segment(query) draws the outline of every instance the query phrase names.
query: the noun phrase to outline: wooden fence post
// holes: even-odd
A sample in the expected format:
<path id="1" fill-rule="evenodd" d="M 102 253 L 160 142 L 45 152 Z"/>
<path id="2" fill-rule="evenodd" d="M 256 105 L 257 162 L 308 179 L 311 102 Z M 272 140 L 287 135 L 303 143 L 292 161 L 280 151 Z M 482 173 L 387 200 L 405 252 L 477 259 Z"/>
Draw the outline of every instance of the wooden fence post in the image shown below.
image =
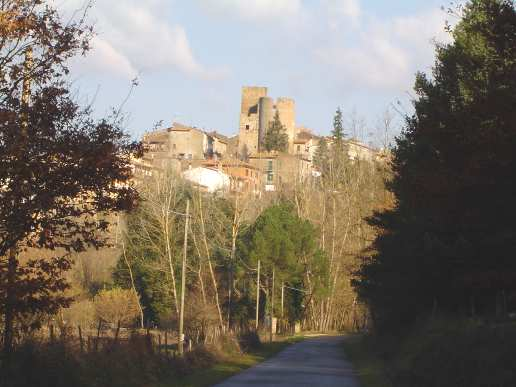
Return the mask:
<path id="1" fill-rule="evenodd" d="M 80 325 L 78 325 L 78 330 L 80 343 L 80 347 L 81 353 L 84 352 L 84 344 L 83 339 L 82 330 Z"/>
<path id="2" fill-rule="evenodd" d="M 95 351 L 96 353 L 98 350 L 98 345 L 101 331 L 102 325 L 102 320 L 99 319 L 98 327 L 97 330 L 97 334 L 94 345 Z"/>
<path id="3" fill-rule="evenodd" d="M 118 343 L 119 336 L 120 330 L 120 324 L 121 326 L 120 320 L 118 320 L 117 325 L 117 326 L 115 334 L 114 342 L 113 346 L 116 346 Z"/>
<path id="4" fill-rule="evenodd" d="M 148 349 L 151 353 L 153 349 L 153 345 L 152 340 L 150 333 L 150 328 L 147 328 L 146 334 L 146 338 Z"/>

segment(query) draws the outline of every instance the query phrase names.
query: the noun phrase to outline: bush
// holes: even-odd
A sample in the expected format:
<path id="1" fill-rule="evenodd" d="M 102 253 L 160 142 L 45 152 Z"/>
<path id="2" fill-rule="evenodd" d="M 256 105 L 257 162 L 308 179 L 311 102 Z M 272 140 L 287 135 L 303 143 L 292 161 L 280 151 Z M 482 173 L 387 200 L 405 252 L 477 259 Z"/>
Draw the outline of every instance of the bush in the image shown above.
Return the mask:
<path id="1" fill-rule="evenodd" d="M 95 325 L 95 307 L 92 301 L 88 300 L 81 300 L 75 302 L 71 304 L 69 308 L 63 308 L 62 313 L 63 322 L 67 325 L 74 326 L 80 326 L 84 328 L 90 327 Z"/>
<path id="2" fill-rule="evenodd" d="M 106 322 L 114 324 L 127 324 L 136 319 L 139 313 L 138 302 L 137 296 L 133 290 L 117 288 L 109 290 L 102 290 L 94 299 L 95 310 L 98 318 Z"/>
<path id="3" fill-rule="evenodd" d="M 238 339 L 239 344 L 241 349 L 245 352 L 255 349 L 260 348 L 262 344 L 259 335 L 254 331 L 246 331 L 244 332 L 239 334 Z"/>
<path id="4" fill-rule="evenodd" d="M 28 342 L 19 347 L 13 355 L 12 366 L 8 383 L 5 387 L 137 387 L 154 383 L 165 378 L 172 377 L 177 370 L 173 359 L 148 351 L 146 347 L 139 345 L 132 345 L 133 341 L 126 345 L 113 346 L 97 352 L 81 353 L 76 347 L 65 342 L 58 342 L 50 344 L 43 344 L 35 342 Z"/>
<path id="5" fill-rule="evenodd" d="M 516 326 L 506 325 L 491 326 L 469 321 L 459 321 L 442 320 L 417 328 L 402 340 L 394 355 L 390 349 L 391 360 L 389 364 L 396 385 L 402 387 L 507 387 L 516 386 Z M 385 347 L 386 341 L 382 346 L 386 352 L 390 350 Z"/>

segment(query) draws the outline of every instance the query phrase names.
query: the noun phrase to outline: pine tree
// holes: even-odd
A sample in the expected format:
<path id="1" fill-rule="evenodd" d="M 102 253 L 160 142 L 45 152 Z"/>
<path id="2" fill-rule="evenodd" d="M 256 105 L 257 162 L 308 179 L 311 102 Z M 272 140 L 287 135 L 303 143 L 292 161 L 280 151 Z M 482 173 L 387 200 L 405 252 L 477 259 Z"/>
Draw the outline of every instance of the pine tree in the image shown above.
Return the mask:
<path id="1" fill-rule="evenodd" d="M 345 135 L 343 125 L 343 119 L 342 112 L 340 108 L 338 108 L 334 116 L 333 129 L 331 133 L 334 140 L 334 145 L 338 148 L 343 148 L 344 140 Z"/>
<path id="2" fill-rule="evenodd" d="M 359 281 L 355 284 L 360 295 L 371 307 L 376 327 L 389 331 L 402 328 L 436 309 L 457 314 L 470 309 L 487 313 L 495 309 L 495 301 L 503 292 L 516 291 L 516 227 L 514 221 L 516 217 L 516 152 L 516 11 L 512 0 L 472 0 L 465 5 L 462 19 L 452 32 L 454 42 L 437 48 L 437 57 L 431 78 L 419 72 L 414 86 L 419 99 L 414 101 L 415 114 L 407 119 L 406 127 L 393 152 L 394 177 L 389 186 L 396 198 L 396 207 L 392 210 L 378 214 L 370 222 L 382 230 L 374 244 L 374 254 L 361 268 Z"/>
<path id="3" fill-rule="evenodd" d="M 331 133 L 333 141 L 332 145 L 329 159 L 329 163 L 334 174 L 345 174 L 345 170 L 349 163 L 348 148 L 345 142 L 345 134 L 343 124 L 343 117 L 342 112 L 340 108 L 338 108 L 334 116 L 333 129 Z"/>
<path id="4" fill-rule="evenodd" d="M 281 122 L 278 111 L 276 111 L 273 121 L 270 123 L 269 128 L 264 138 L 263 143 L 264 148 L 269 152 L 273 150 L 283 152 L 287 151 L 288 145 L 288 136 L 285 128 Z"/>

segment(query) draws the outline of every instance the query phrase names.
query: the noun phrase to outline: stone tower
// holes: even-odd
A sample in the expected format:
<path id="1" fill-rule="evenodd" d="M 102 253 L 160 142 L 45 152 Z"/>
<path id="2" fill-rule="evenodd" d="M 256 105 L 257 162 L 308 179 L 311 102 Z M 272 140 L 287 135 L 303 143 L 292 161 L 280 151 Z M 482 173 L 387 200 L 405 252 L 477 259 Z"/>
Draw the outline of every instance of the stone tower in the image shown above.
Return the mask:
<path id="1" fill-rule="evenodd" d="M 239 135 L 239 144 L 238 149 L 241 154 L 247 152 L 248 154 L 258 152 L 259 134 L 260 125 L 259 124 L 259 99 L 267 96 L 267 87 L 242 87 L 242 93 Z"/>
<path id="2" fill-rule="evenodd" d="M 289 139 L 288 142 L 289 143 L 288 148 L 289 153 L 293 153 L 293 144 L 297 134 L 296 132 L 295 119 L 295 100 L 288 98 L 278 98 L 275 109 L 278 111 L 280 120 L 286 130 Z"/>
<path id="3" fill-rule="evenodd" d="M 287 98 L 278 98 L 275 104 L 272 98 L 267 97 L 267 87 L 242 87 L 242 98 L 240 118 L 239 139 L 239 144 L 238 149 L 241 154 L 245 153 L 252 154 L 261 151 L 260 145 L 277 110 L 282 123 L 285 127 L 289 138 L 289 152 L 293 151 L 293 143 L 296 135 L 295 128 L 295 104 L 294 100 Z"/>

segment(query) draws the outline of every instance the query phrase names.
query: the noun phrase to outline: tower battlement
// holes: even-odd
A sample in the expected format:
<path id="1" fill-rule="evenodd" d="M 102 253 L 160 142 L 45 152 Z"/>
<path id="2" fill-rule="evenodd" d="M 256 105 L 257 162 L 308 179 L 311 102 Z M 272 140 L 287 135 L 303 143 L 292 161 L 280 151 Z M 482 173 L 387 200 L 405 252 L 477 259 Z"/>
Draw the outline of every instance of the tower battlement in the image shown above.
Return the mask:
<path id="1" fill-rule="evenodd" d="M 275 101 L 267 95 L 268 91 L 267 87 L 248 86 L 242 87 L 242 96 L 240 117 L 239 140 L 239 144 L 238 149 L 241 154 L 250 154 L 260 152 L 260 145 L 276 112 L 278 112 L 281 122 L 285 126 L 289 139 L 289 150 L 291 150 L 296 136 L 295 121 L 295 103 L 294 99 L 281 97 Z"/>

